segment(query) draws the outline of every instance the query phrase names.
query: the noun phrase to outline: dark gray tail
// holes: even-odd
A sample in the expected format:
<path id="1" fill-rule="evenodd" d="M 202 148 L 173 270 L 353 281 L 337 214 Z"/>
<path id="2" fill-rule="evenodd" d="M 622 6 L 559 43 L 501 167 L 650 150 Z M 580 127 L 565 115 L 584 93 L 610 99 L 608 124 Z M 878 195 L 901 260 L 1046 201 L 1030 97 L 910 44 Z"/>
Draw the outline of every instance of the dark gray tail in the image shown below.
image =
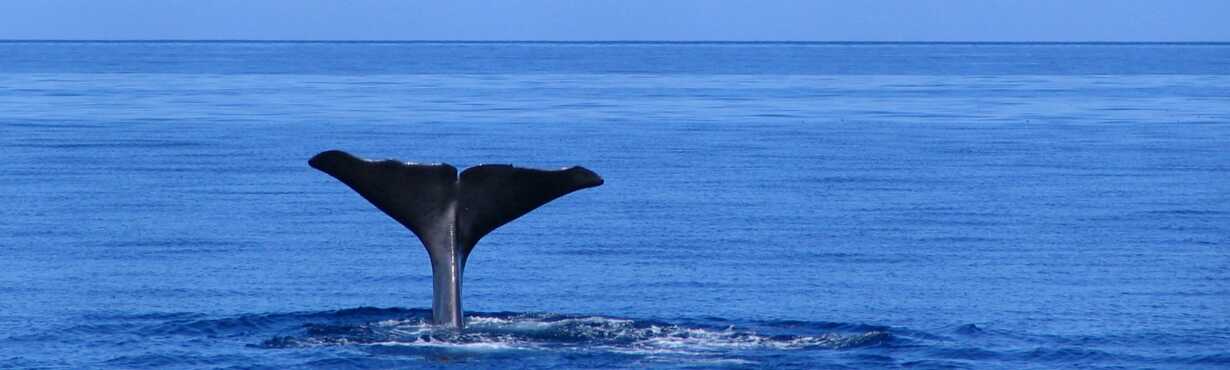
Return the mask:
<path id="1" fill-rule="evenodd" d="M 415 234 L 427 248 L 433 267 L 433 323 L 461 328 L 464 324 L 460 301 L 462 273 L 469 254 L 480 239 L 495 229 L 559 197 L 577 190 L 601 185 L 604 179 L 582 166 L 553 171 L 520 168 L 507 165 L 480 165 L 463 170 L 459 176 L 456 168 L 447 164 L 413 164 L 393 160 L 371 161 L 362 159 L 341 151 L 333 150 L 318 154 L 308 161 L 311 166 L 340 180 Z"/>

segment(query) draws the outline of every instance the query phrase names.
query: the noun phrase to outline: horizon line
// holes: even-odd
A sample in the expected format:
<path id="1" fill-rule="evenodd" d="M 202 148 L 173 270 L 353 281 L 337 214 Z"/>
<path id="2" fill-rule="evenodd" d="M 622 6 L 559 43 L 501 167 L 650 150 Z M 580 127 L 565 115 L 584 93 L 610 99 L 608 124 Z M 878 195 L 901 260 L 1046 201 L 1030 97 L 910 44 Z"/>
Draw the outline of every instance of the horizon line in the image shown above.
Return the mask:
<path id="1" fill-rule="evenodd" d="M 612 44 L 831 44 L 835 45 L 846 44 L 998 44 L 1002 45 L 1021 44 L 1032 44 L 1115 45 L 1148 44 L 1207 45 L 1230 44 L 1230 40 L 1226 41 L 1043 41 L 930 41 L 926 40 L 906 41 L 865 41 L 843 40 L 452 40 L 442 39 L 438 40 L 422 39 L 340 39 L 336 40 L 322 39 L 0 39 L 3 43 L 20 43 L 24 42 L 41 43 L 172 43 L 180 42 L 185 43 L 391 43 L 432 43 L 483 44 L 520 43 L 555 44 L 593 44 L 597 43 Z"/>

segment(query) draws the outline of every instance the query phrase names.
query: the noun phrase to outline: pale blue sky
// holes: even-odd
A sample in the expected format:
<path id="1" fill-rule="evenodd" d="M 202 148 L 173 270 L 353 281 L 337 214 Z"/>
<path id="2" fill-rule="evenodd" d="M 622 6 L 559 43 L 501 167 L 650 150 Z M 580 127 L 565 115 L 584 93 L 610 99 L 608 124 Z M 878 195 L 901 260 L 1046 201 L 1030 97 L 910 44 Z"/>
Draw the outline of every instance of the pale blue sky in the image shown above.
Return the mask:
<path id="1" fill-rule="evenodd" d="M 1230 41 L 1230 0 L 946 0 L 811 1 L 795 0 L 540 0 L 506 1 L 455 0 L 446 1 L 340 0 L 0 0 L 0 39 L 273 39 L 296 40 L 784 40 L 841 41 Z"/>

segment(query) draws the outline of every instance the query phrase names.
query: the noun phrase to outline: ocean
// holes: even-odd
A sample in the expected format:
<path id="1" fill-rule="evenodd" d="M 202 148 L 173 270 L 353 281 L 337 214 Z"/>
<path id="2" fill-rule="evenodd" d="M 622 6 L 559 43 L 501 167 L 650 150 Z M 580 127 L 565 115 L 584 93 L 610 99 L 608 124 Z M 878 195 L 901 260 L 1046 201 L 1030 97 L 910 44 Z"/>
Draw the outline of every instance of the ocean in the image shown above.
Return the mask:
<path id="1" fill-rule="evenodd" d="M 0 42 L 0 369 L 304 368 L 729 368 L 1214 369 L 1230 367 L 1230 44 L 459 42 Z M 605 177 L 606 185 L 565 196 L 491 233 L 477 246 L 466 269 L 463 300 L 469 327 L 460 333 L 430 327 L 431 271 L 425 251 L 415 237 L 336 180 L 307 166 L 314 153 L 338 148 L 366 158 L 449 163 L 461 168 L 490 162 L 549 169 L 581 164 Z"/>

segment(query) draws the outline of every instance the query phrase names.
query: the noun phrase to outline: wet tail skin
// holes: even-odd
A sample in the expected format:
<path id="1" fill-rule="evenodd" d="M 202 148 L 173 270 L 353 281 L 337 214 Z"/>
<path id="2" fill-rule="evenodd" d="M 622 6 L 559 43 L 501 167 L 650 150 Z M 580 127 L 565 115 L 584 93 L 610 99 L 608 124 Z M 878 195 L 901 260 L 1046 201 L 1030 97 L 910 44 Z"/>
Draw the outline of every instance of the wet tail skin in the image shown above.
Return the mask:
<path id="1" fill-rule="evenodd" d="M 309 165 L 338 179 L 415 234 L 427 249 L 433 268 L 433 324 L 462 328 L 464 324 L 460 300 L 462 275 L 468 256 L 480 239 L 495 229 L 559 197 L 575 191 L 603 184 L 603 179 L 594 172 L 579 166 L 553 171 L 522 168 L 506 165 L 480 165 L 466 169 L 459 174 L 456 168 L 447 164 L 412 164 L 393 160 L 373 161 L 362 159 L 338 150 L 330 150 L 316 155 L 309 160 Z"/>

